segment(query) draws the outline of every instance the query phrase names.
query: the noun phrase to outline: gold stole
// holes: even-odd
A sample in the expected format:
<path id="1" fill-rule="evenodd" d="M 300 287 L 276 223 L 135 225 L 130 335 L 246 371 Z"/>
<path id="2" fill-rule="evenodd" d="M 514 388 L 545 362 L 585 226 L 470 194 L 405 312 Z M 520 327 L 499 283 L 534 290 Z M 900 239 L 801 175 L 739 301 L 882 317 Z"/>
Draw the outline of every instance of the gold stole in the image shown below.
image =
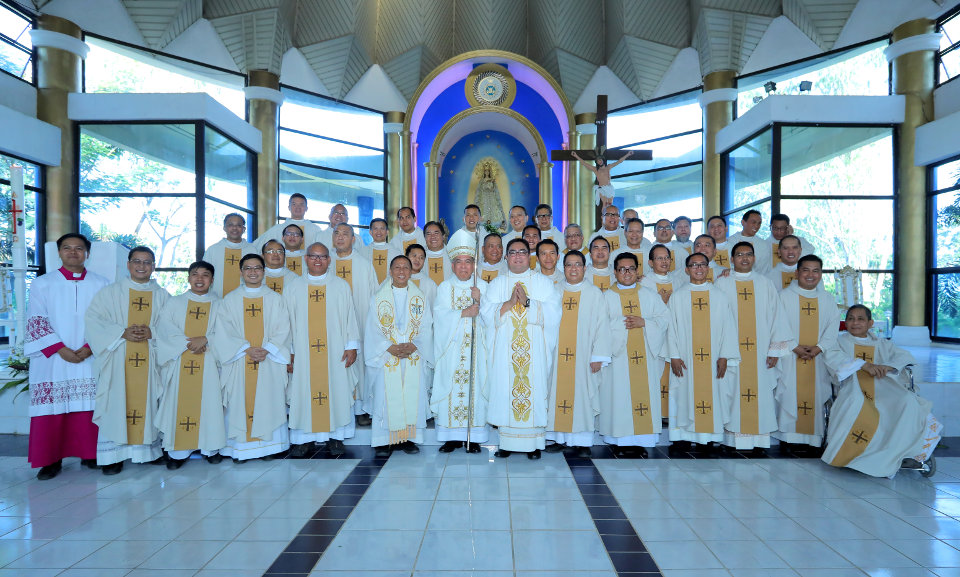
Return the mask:
<path id="1" fill-rule="evenodd" d="M 779 242 L 775 241 L 771 243 L 772 247 L 772 266 L 775 267 L 781 262 L 778 249 L 779 249 Z"/>
<path id="2" fill-rule="evenodd" d="M 728 268 L 729 260 L 729 249 L 717 249 L 715 253 L 714 261 L 721 267 Z"/>
<path id="3" fill-rule="evenodd" d="M 708 268 L 707 273 L 707 281 L 713 283 L 714 281 L 714 271 L 712 268 Z"/>
<path id="4" fill-rule="evenodd" d="M 309 370 L 312 423 L 312 432 L 319 433 L 329 432 L 331 429 L 329 403 L 329 381 L 327 339 L 325 287 L 310 286 L 308 297 L 308 340 L 310 344 L 309 353 Z"/>
<path id="5" fill-rule="evenodd" d="M 787 288 L 796 278 L 796 270 L 792 271 L 781 271 L 781 278 L 782 288 Z"/>
<path id="6" fill-rule="evenodd" d="M 753 281 L 736 281 L 738 318 L 738 329 L 740 353 L 739 377 L 740 401 L 740 432 L 745 434 L 758 435 L 759 431 L 758 391 L 753 391 L 752 386 L 758 386 L 758 360 L 756 318 L 756 302 Z"/>
<path id="7" fill-rule="evenodd" d="M 143 444 L 149 442 L 145 437 L 145 414 L 147 407 L 148 382 L 150 371 L 150 358 L 148 342 L 125 342 L 126 358 L 124 368 L 126 402 L 127 444 Z M 139 291 L 129 288 L 127 325 L 150 325 L 153 293 L 149 291 Z"/>
<path id="8" fill-rule="evenodd" d="M 645 344 L 645 326 L 640 329 L 628 329 L 626 348 L 634 434 L 653 434 L 653 429 L 652 415 L 650 409 L 650 399 L 649 382 Z M 614 289 L 619 292 L 622 316 L 641 316 L 641 311 L 639 305 L 638 288 L 624 290 Z"/>
<path id="9" fill-rule="evenodd" d="M 411 278 L 410 280 L 419 288 L 420 286 L 420 279 Z"/>
<path id="10" fill-rule="evenodd" d="M 675 251 L 672 250 L 668 248 L 668 252 L 670 256 L 670 266 L 669 271 L 673 273 L 676 269 L 676 264 Z"/>
<path id="11" fill-rule="evenodd" d="M 291 257 L 289 255 L 286 259 L 286 267 L 293 272 L 298 275 L 302 275 L 303 262 L 302 261 L 302 256 L 295 256 Z"/>
<path id="12" fill-rule="evenodd" d="M 511 403 L 514 419 L 519 422 L 526 422 L 530 420 L 531 400 L 532 391 L 529 384 L 530 354 L 531 345 L 527 333 L 527 315 L 528 309 L 519 302 L 511 308 L 512 324 L 514 329 L 511 342 L 512 353 L 511 358 L 515 375 L 513 386 L 511 390 Z"/>
<path id="13" fill-rule="evenodd" d="M 229 248 L 228 246 L 225 250 L 223 266 L 221 273 L 223 275 L 222 294 L 224 296 L 239 286 L 241 279 L 241 272 L 238 265 L 241 258 L 241 249 Z"/>
<path id="14" fill-rule="evenodd" d="M 592 278 L 593 278 L 593 284 L 602 291 L 605 291 L 609 289 L 611 285 L 611 281 L 610 276 L 597 275 L 595 273 Z"/>
<path id="15" fill-rule="evenodd" d="M 179 389 L 177 398 L 176 431 L 173 450 L 192 450 L 199 448 L 199 424 L 202 402 L 202 392 L 205 358 L 205 354 L 195 354 L 186 350 L 180 357 Z M 190 300 L 186 311 L 184 334 L 188 337 L 205 336 L 207 332 L 211 302 L 198 302 Z"/>
<path id="16" fill-rule="evenodd" d="M 668 301 L 673 291 L 672 283 L 665 284 L 661 283 L 656 283 L 656 287 L 657 291 L 661 296 L 666 295 Z"/>
<path id="17" fill-rule="evenodd" d="M 816 380 L 816 359 L 810 360 L 802 360 L 798 358 L 796 366 L 797 392 L 797 417 L 796 432 L 801 434 L 814 435 L 817 409 L 815 400 Z M 815 346 L 819 338 L 819 306 L 818 299 L 799 296 L 799 345 L 810 346 Z"/>
<path id="18" fill-rule="evenodd" d="M 580 292 L 564 291 L 562 303 L 563 307 L 560 324 L 556 376 L 555 380 L 557 405 L 555 409 L 555 431 L 573 433 L 573 411 L 575 403 L 576 356 L 577 348 L 577 335 L 579 304 L 581 296 Z"/>
<path id="19" fill-rule="evenodd" d="M 661 417 L 667 417 L 669 414 L 669 379 L 671 372 L 671 365 L 669 361 L 666 361 L 664 369 L 660 381 L 661 413 Z"/>
<path id="20" fill-rule="evenodd" d="M 602 236 L 610 243 L 610 251 L 611 253 L 616 250 L 620 249 L 620 243 L 619 245 L 620 238 L 618 234 L 611 236 Z"/>
<path id="21" fill-rule="evenodd" d="M 877 430 L 879 423 L 879 413 L 875 404 L 875 382 L 873 376 L 861 369 L 856 372 L 858 382 L 864 398 L 861 408 L 846 438 L 831 463 L 832 466 L 844 467 L 864 452 Z M 854 348 L 856 357 L 870 363 L 874 362 L 875 347 L 866 345 L 856 344 Z"/>
<path id="22" fill-rule="evenodd" d="M 348 259 L 336 261 L 336 272 L 337 276 L 346 281 L 352 290 L 352 260 Z"/>
<path id="23" fill-rule="evenodd" d="M 427 260 L 428 271 L 428 275 L 438 286 L 444 281 L 444 265 L 442 257 L 429 257 Z"/>
<path id="24" fill-rule="evenodd" d="M 387 251 L 386 249 L 373 249 L 372 254 L 372 261 L 377 277 L 378 283 L 382 283 L 386 277 L 388 272 Z"/>
<path id="25" fill-rule="evenodd" d="M 711 350 L 710 292 L 705 291 L 691 291 L 692 345 L 693 354 L 692 365 L 694 397 L 695 431 L 699 433 L 714 433 L 712 377 L 714 373 Z"/>
<path id="26" fill-rule="evenodd" d="M 531 270 L 535 270 L 538 260 L 537 262 L 537 257 L 535 253 L 529 255 L 529 269 Z"/>
<path id="27" fill-rule="evenodd" d="M 498 276 L 499 271 L 494 269 L 495 270 L 481 270 L 481 279 L 486 282 L 490 282 L 491 281 Z"/>
<path id="28" fill-rule="evenodd" d="M 265 276 L 264 281 L 269 288 L 275 292 L 282 295 L 284 286 L 284 276 L 282 275 L 278 277 L 271 277 Z"/>
<path id="29" fill-rule="evenodd" d="M 262 347 L 264 334 L 263 314 L 263 297 L 251 298 L 243 297 L 243 303 L 244 337 L 251 347 Z M 245 409 L 247 424 L 247 442 L 258 440 L 251 436 L 255 407 L 259 363 L 245 356 Z"/>
<path id="30" fill-rule="evenodd" d="M 403 241 L 402 246 L 403 244 L 403 251 L 401 251 L 405 254 L 406 253 L 406 249 L 412 244 L 416 243 L 416 239 L 415 238 L 411 238 L 411 239 Z"/>

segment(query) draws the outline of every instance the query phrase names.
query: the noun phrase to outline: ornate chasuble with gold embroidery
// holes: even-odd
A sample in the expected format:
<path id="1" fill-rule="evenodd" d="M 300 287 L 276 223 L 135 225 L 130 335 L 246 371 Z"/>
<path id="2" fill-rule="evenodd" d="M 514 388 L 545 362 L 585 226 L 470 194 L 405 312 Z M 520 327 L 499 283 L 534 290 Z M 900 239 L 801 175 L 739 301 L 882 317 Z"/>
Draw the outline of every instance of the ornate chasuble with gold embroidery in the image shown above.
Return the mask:
<path id="1" fill-rule="evenodd" d="M 706 291 L 691 291 L 692 344 L 693 356 L 692 362 L 694 401 L 695 429 L 696 433 L 715 433 L 713 414 L 713 387 L 712 383 L 714 363 L 712 359 L 711 346 L 710 292 Z"/>
<path id="2" fill-rule="evenodd" d="M 285 261 L 286 263 L 286 267 L 293 272 L 298 275 L 302 275 L 303 264 L 302 260 L 302 256 L 287 256 Z"/>
<path id="3" fill-rule="evenodd" d="M 241 279 L 241 272 L 238 265 L 242 255 L 241 249 L 225 247 L 224 250 L 224 257 L 220 273 L 223 279 L 222 288 L 222 295 L 226 295 L 240 285 Z"/>
<path id="4" fill-rule="evenodd" d="M 809 360 L 802 360 L 798 358 L 796 365 L 797 391 L 797 415 L 796 432 L 801 434 L 814 435 L 816 419 L 815 411 L 817 411 L 815 399 L 816 385 L 816 367 L 817 359 Z M 819 303 L 817 298 L 809 298 L 799 295 L 799 327 L 798 344 L 805 346 L 816 346 L 819 339 Z"/>
<path id="5" fill-rule="evenodd" d="M 781 271 L 781 282 L 782 288 L 787 288 L 796 278 L 796 271 Z"/>
<path id="6" fill-rule="evenodd" d="M 611 285 L 611 277 L 607 276 L 594 274 L 592 277 L 594 286 L 598 287 L 601 291 L 605 291 L 609 289 Z"/>
<path id="7" fill-rule="evenodd" d="M 201 410 L 203 379 L 206 353 L 195 354 L 187 350 L 180 355 L 179 387 L 177 398 L 176 431 L 174 442 L 174 450 L 192 450 L 199 447 L 199 426 Z M 184 328 L 185 337 L 206 336 L 209 322 L 210 302 L 198 302 L 190 300 L 187 306 Z"/>
<path id="8" fill-rule="evenodd" d="M 511 403 L 514 419 L 518 422 L 528 422 L 531 418 L 531 412 L 532 404 L 530 399 L 532 391 L 529 381 L 530 361 L 530 343 L 527 333 L 527 315 L 528 309 L 518 302 L 510 310 L 513 333 L 511 342 L 512 360 L 515 375 L 513 385 L 511 389 Z"/>
<path id="9" fill-rule="evenodd" d="M 495 270 L 481 270 L 480 276 L 483 281 L 489 282 L 498 276 L 499 271 L 494 269 Z"/>
<path id="10" fill-rule="evenodd" d="M 737 296 L 738 328 L 740 357 L 739 372 L 739 390 L 740 432 L 746 434 L 759 435 L 759 411 L 757 391 L 758 379 L 756 312 L 756 298 L 753 281 L 747 281 L 736 281 Z"/>
<path id="11" fill-rule="evenodd" d="M 645 340 L 645 327 L 627 330 L 627 362 L 630 386 L 634 435 L 652 434 L 654 430 L 650 408 L 650 396 L 648 370 L 647 365 L 648 361 Z M 639 301 L 638 288 L 628 289 L 613 288 L 615 292 L 619 293 L 622 316 L 641 316 Z"/>
<path id="12" fill-rule="evenodd" d="M 562 299 L 562 313 L 559 332 L 559 340 L 557 349 L 556 382 L 556 397 L 557 405 L 554 410 L 555 428 L 557 432 L 573 433 L 573 419 L 574 411 L 578 316 L 581 293 L 577 291 L 564 291 Z"/>
<path id="13" fill-rule="evenodd" d="M 265 276 L 264 279 L 265 285 L 278 294 L 282 295 L 284 287 L 284 276 L 281 276 L 275 277 L 271 277 Z"/>
<path id="14" fill-rule="evenodd" d="M 611 254 L 620 248 L 620 238 L 619 233 L 611 236 L 607 236 L 601 235 L 609 242 L 610 246 L 610 252 Z"/>
<path id="15" fill-rule="evenodd" d="M 346 259 L 344 260 L 339 260 L 335 262 L 336 266 L 336 272 L 337 276 L 346 281 L 352 290 L 352 260 Z"/>
<path id="16" fill-rule="evenodd" d="M 848 435 L 830 464 L 839 467 L 845 466 L 864 452 L 877 431 L 879 424 L 879 412 L 875 403 L 875 382 L 873 376 L 861 369 L 856 374 L 858 383 L 863 394 L 863 403 Z M 875 346 L 855 344 L 854 348 L 855 356 L 869 363 L 874 362 Z"/>
<path id="17" fill-rule="evenodd" d="M 264 339 L 263 306 L 263 298 L 243 298 L 243 305 L 244 337 L 251 347 L 261 347 Z M 258 440 L 250 436 L 255 408 L 256 391 L 258 378 L 259 363 L 245 356 L 245 410 L 247 425 L 247 442 Z"/>
<path id="18" fill-rule="evenodd" d="M 330 392 L 327 341 L 327 322 L 326 287 L 310 286 L 308 293 L 308 340 L 310 344 L 309 354 L 312 427 L 312 432 L 330 432 L 331 424 L 329 396 Z"/>
<path id="19" fill-rule="evenodd" d="M 427 261 L 428 273 L 429 278 L 435 282 L 438 286 L 444 281 L 444 263 L 442 257 L 428 257 Z"/>
<path id="20" fill-rule="evenodd" d="M 150 356 L 148 343 L 125 341 L 126 359 L 124 369 L 126 404 L 127 438 L 128 444 L 139 444 L 150 443 L 145 437 L 145 417 L 147 405 L 147 389 L 150 370 Z M 153 293 L 149 291 L 128 290 L 128 313 L 127 320 L 128 326 L 139 325 L 150 325 L 153 300 Z"/>
<path id="21" fill-rule="evenodd" d="M 382 283 L 385 279 L 388 273 L 389 264 L 388 261 L 388 253 L 387 249 L 373 249 L 371 253 L 371 259 L 377 278 L 378 283 Z"/>

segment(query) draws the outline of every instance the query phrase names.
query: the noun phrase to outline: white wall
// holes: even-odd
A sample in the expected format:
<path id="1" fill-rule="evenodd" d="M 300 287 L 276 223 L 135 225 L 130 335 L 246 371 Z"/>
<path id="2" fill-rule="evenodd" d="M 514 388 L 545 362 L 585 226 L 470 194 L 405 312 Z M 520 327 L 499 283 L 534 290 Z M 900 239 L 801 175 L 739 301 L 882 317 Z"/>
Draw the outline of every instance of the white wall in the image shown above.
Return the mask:
<path id="1" fill-rule="evenodd" d="M 819 46 L 815 43 L 784 15 L 774 19 L 763 36 L 741 72 L 743 74 L 765 69 L 818 54 L 822 52 Z"/>

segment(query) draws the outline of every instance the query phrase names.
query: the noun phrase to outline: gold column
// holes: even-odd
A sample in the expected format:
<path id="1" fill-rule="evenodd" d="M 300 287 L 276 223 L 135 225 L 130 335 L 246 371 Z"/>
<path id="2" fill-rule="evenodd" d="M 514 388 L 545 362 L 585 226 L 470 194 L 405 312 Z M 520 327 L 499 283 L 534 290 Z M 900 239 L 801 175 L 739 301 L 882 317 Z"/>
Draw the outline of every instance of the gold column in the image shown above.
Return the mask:
<path id="1" fill-rule="evenodd" d="M 897 212 L 897 234 L 899 249 L 895 259 L 897 272 L 896 279 L 898 307 L 895 324 L 899 326 L 924 327 L 927 300 L 926 283 L 926 240 L 927 234 L 926 167 L 914 165 L 916 128 L 934 119 L 934 50 L 926 49 L 903 54 L 893 60 L 893 80 L 894 94 L 906 96 L 905 117 L 899 131 L 898 181 L 896 194 Z M 891 48 L 904 39 L 934 32 L 935 22 L 926 18 L 905 22 L 893 30 Z"/>
<path id="2" fill-rule="evenodd" d="M 553 165 L 549 160 L 545 160 L 538 164 L 539 172 L 539 203 L 544 204 L 551 204 L 552 196 L 552 169 Z"/>
<path id="3" fill-rule="evenodd" d="M 426 221 L 438 220 L 438 170 L 439 164 L 434 162 L 424 162 L 425 172 L 425 201 L 426 205 L 425 209 Z"/>
<path id="4" fill-rule="evenodd" d="M 279 76 L 266 70 L 250 70 L 248 74 L 248 87 L 253 88 L 264 88 L 275 91 L 274 98 L 264 97 L 273 93 L 255 90 L 248 92 L 248 115 L 250 124 L 260 130 L 262 135 L 262 149 L 257 158 L 257 234 L 261 234 L 277 222 L 279 178 L 279 112 L 282 95 L 279 91 Z"/>
<path id="5" fill-rule="evenodd" d="M 35 42 L 37 53 L 37 119 L 60 128 L 60 165 L 48 167 L 46 171 L 46 216 L 45 232 L 47 240 L 55 240 L 65 233 L 78 231 L 78 225 L 74 211 L 75 197 L 77 193 L 74 189 L 74 175 L 76 168 L 76 144 L 73 134 L 73 124 L 68 117 L 68 93 L 81 91 L 81 56 L 71 51 L 51 46 L 41 46 L 42 42 Z M 67 20 L 46 14 L 38 16 L 37 26 L 38 30 L 57 33 L 81 43 L 82 31 L 77 25 Z"/>
<path id="6" fill-rule="evenodd" d="M 565 166 L 567 185 L 566 195 L 567 217 L 566 221 L 561 223 L 560 229 L 562 233 L 566 225 L 570 223 L 579 222 L 579 214 L 578 191 L 579 187 L 578 176 L 578 163 L 574 161 L 567 161 Z M 577 131 L 574 129 L 568 133 L 568 146 L 570 150 L 577 149 L 579 140 Z M 554 215 L 557 216 L 556 210 Z"/>
<path id="7" fill-rule="evenodd" d="M 407 206 L 413 206 L 413 177 L 412 173 L 413 169 L 413 151 L 410 130 L 405 130 L 400 134 L 401 140 L 401 160 L 403 164 L 402 175 L 402 197 L 400 201 L 400 207 Z"/>
<path id="8" fill-rule="evenodd" d="M 716 136 L 720 130 L 732 122 L 735 102 L 735 96 L 733 100 L 721 100 L 709 103 L 703 108 L 703 169 L 702 173 L 703 183 L 703 216 L 705 220 L 710 217 L 721 213 L 721 201 L 722 197 L 720 156 L 716 147 Z M 703 79 L 703 91 L 705 95 L 709 91 L 714 90 L 735 88 L 736 72 L 731 70 L 721 70 L 707 74 Z"/>
<path id="9" fill-rule="evenodd" d="M 387 186 L 385 202 L 385 215 L 391 235 L 395 234 L 399 231 L 396 222 L 396 213 L 404 204 L 404 173 L 410 171 L 405 169 L 406 156 L 402 154 L 402 124 L 406 113 L 399 111 L 390 111 L 385 114 L 385 121 L 387 164 Z"/>
<path id="10" fill-rule="evenodd" d="M 578 173 L 577 192 L 578 217 L 576 221 L 582 228 L 585 236 L 600 227 L 596 217 L 596 209 L 593 198 L 593 185 L 595 179 L 593 173 L 576 163 Z M 582 113 L 575 116 L 575 121 L 579 135 L 578 149 L 583 150 L 594 149 L 596 145 L 596 127 L 594 123 L 596 119 L 596 113 Z"/>

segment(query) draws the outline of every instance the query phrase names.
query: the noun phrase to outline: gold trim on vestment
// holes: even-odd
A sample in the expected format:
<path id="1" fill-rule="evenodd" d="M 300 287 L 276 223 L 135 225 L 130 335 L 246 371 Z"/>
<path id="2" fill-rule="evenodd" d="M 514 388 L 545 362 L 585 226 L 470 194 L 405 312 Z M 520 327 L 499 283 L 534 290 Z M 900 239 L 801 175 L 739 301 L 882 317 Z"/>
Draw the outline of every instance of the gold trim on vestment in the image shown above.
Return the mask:
<path id="1" fill-rule="evenodd" d="M 243 297 L 244 337 L 251 347 L 262 347 L 264 338 L 263 307 L 263 297 L 251 298 Z M 244 383 L 245 401 L 244 410 L 247 426 L 247 442 L 257 441 L 258 439 L 251 436 L 254 414 L 256 409 L 255 404 L 259 372 L 259 362 L 254 361 L 244 354 L 243 360 L 245 364 Z"/>
<path id="2" fill-rule="evenodd" d="M 815 435 L 816 412 L 820 409 L 816 407 L 815 395 L 816 387 L 816 364 L 819 359 L 805 360 L 797 358 L 796 364 L 797 396 L 797 417 L 796 432 L 800 434 Z M 799 295 L 799 327 L 798 344 L 804 346 L 816 346 L 819 339 L 819 302 L 817 298 L 809 298 Z"/>
<path id="3" fill-rule="evenodd" d="M 199 449 L 199 439 L 205 359 L 205 353 L 196 354 L 188 350 L 181 353 L 179 361 L 180 366 L 174 441 L 174 451 Z M 184 333 L 186 337 L 206 336 L 209 322 L 210 302 L 200 302 L 189 300 L 185 316 Z"/>
<path id="4" fill-rule="evenodd" d="M 654 430 L 652 417 L 647 354 L 645 343 L 645 327 L 627 330 L 626 352 L 631 401 L 630 406 L 633 423 L 634 435 L 652 434 Z M 619 294 L 621 313 L 624 317 L 629 316 L 641 316 L 642 312 L 639 303 L 639 288 L 631 289 L 615 289 Z"/>
<path id="5" fill-rule="evenodd" d="M 238 248 L 233 248 L 225 247 L 224 254 L 224 260 L 221 272 L 223 276 L 222 295 L 224 296 L 239 286 L 241 281 L 241 272 L 238 265 L 242 256 L 242 250 Z"/>
<path id="6" fill-rule="evenodd" d="M 555 385 L 556 395 L 556 405 L 553 409 L 554 413 L 554 431 L 568 433 L 573 433 L 573 420 L 575 412 L 575 396 L 578 313 L 581 295 L 580 291 L 564 291 L 562 297 L 562 312 L 559 331 L 559 340 L 557 350 Z"/>
<path id="7" fill-rule="evenodd" d="M 874 437 L 879 425 L 879 413 L 875 403 L 875 381 L 873 376 L 861 369 L 856 374 L 863 397 L 863 402 L 859 412 L 850 430 L 832 461 L 831 465 L 839 467 L 847 466 L 851 461 L 863 454 L 870 442 Z M 875 346 L 855 344 L 854 350 L 855 356 L 869 363 L 874 363 Z"/>
<path id="8" fill-rule="evenodd" d="M 145 418 L 148 398 L 148 383 L 150 372 L 150 355 L 148 342 L 136 342 L 126 341 L 124 371 L 125 382 L 127 439 L 127 444 L 146 444 L 152 440 L 145 438 Z M 139 325 L 150 326 L 153 293 L 149 291 L 128 290 L 128 326 Z"/>
<path id="9" fill-rule="evenodd" d="M 388 275 L 388 269 L 389 265 L 388 258 L 388 249 L 373 249 L 371 253 L 371 261 L 375 270 L 378 283 L 382 283 Z"/>
<path id="10" fill-rule="evenodd" d="M 514 370 L 514 381 L 511 390 L 512 399 L 511 404 L 515 422 L 527 422 L 531 415 L 531 391 L 528 374 L 530 369 L 530 343 L 527 333 L 527 316 L 528 308 L 521 302 L 517 302 L 510 310 L 511 319 L 513 327 L 513 335 L 511 343 L 511 358 Z"/>
<path id="11" fill-rule="evenodd" d="M 695 417 L 695 432 L 700 433 L 717 433 L 714 429 L 713 384 L 713 376 L 714 366 L 711 348 L 711 334 L 710 295 L 709 291 L 691 291 L 690 300 L 692 323 L 692 364 L 694 413 Z"/>
<path id="12" fill-rule="evenodd" d="M 308 337 L 309 347 L 308 351 L 311 418 L 311 432 L 318 433 L 331 432 L 329 372 L 329 357 L 327 333 L 327 315 L 326 286 L 308 285 Z"/>
<path id="13" fill-rule="evenodd" d="M 756 298 L 753 281 L 736 281 L 736 298 L 738 314 L 738 331 L 740 356 L 741 360 L 739 366 L 739 385 L 740 433 L 755 435 L 759 435 L 758 370 L 758 358 L 756 316 Z"/>

